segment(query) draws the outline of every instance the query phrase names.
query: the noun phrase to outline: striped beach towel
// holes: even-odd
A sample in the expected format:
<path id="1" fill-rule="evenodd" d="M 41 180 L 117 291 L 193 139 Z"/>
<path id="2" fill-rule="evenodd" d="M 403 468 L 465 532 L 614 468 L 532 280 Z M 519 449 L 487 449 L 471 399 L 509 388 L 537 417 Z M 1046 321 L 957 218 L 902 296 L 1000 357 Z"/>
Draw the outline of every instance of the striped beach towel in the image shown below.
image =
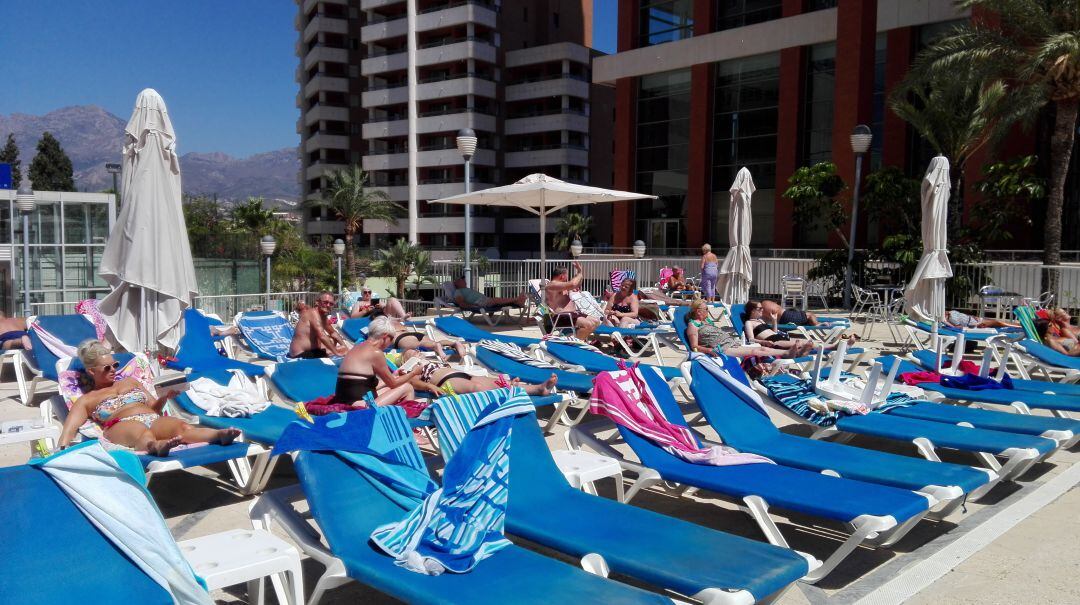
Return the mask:
<path id="1" fill-rule="evenodd" d="M 626 269 L 615 269 L 610 272 L 610 287 L 613 292 L 617 292 L 620 288 L 623 281 L 627 279 L 637 280 L 636 273 L 634 270 Z"/>
<path id="2" fill-rule="evenodd" d="M 395 557 L 398 563 L 413 571 L 436 576 L 444 572 L 466 573 L 481 561 L 511 544 L 503 535 L 509 483 L 509 453 L 511 445 L 511 428 L 515 416 L 535 411 L 523 389 L 513 388 L 440 398 L 431 405 L 440 434 L 440 446 L 447 463 L 443 477 L 443 487 L 432 493 L 402 521 L 377 528 L 370 537 L 377 546 Z"/>
<path id="3" fill-rule="evenodd" d="M 551 364 L 540 360 L 528 354 L 526 351 L 516 344 L 487 339 L 479 341 L 479 346 L 505 357 L 517 361 L 522 364 L 544 369 L 557 369 L 557 366 Z"/>
<path id="4" fill-rule="evenodd" d="M 822 412 L 813 408 L 821 406 L 812 405 L 812 401 L 823 399 L 813 390 L 810 380 L 805 380 L 786 374 L 782 374 L 760 379 L 761 384 L 765 386 L 771 396 L 782 405 L 813 424 L 824 427 L 833 426 L 845 413 L 837 411 Z M 909 406 L 916 401 L 912 396 L 895 392 L 889 394 L 884 403 L 870 410 L 870 413 L 884 413 L 896 408 Z"/>

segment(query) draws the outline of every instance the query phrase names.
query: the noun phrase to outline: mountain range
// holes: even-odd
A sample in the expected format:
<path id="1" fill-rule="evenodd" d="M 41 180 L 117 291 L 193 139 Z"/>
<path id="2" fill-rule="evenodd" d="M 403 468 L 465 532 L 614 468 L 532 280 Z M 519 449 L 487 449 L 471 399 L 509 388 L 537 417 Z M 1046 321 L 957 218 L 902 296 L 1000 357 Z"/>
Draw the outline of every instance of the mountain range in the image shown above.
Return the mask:
<path id="1" fill-rule="evenodd" d="M 66 107 L 40 116 L 16 113 L 0 116 L 0 147 L 9 133 L 14 133 L 19 150 L 24 177 L 36 151 L 36 145 L 43 132 L 49 131 L 57 138 L 72 161 L 76 186 L 81 191 L 101 191 L 112 187 L 112 176 L 105 171 L 105 163 L 119 162 L 126 121 L 98 106 L 85 105 Z M 187 153 L 180 156 L 183 191 L 187 194 L 215 195 L 222 200 L 240 200 L 252 196 L 293 201 L 299 199 L 297 176 L 300 164 L 296 148 L 285 148 L 236 159 L 223 153 Z"/>

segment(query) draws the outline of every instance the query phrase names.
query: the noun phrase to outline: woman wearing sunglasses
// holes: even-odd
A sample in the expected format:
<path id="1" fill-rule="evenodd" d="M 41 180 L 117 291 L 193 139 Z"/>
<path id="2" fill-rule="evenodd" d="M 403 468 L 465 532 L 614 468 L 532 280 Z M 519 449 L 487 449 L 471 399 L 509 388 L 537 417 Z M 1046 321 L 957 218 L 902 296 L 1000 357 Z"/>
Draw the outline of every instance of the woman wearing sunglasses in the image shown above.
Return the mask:
<path id="1" fill-rule="evenodd" d="M 239 429 L 231 428 L 217 430 L 193 426 L 176 418 L 162 416 L 161 411 L 166 402 L 174 393 L 170 391 L 159 397 L 155 397 L 133 378 L 116 381 L 116 375 L 119 365 L 108 348 L 100 341 L 86 340 L 78 346 L 77 355 L 83 366 L 80 379 L 84 394 L 75 401 L 69 412 L 59 440 L 60 449 L 69 446 L 79 428 L 88 418 L 102 426 L 104 438 L 113 443 L 157 456 L 165 456 L 173 448 L 183 443 L 213 443 L 225 445 L 234 441 L 240 434 Z"/>

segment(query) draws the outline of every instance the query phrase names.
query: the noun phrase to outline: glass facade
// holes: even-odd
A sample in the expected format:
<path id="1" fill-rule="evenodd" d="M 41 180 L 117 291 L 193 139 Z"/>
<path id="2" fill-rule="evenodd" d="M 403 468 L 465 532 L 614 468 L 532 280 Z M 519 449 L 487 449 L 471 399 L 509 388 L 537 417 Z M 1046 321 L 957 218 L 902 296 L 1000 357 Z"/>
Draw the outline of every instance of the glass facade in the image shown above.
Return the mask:
<path id="1" fill-rule="evenodd" d="M 811 46 L 807 53 L 807 60 L 803 115 L 803 134 L 802 165 L 811 165 L 831 159 L 831 139 L 833 122 L 836 66 L 836 43 L 829 43 Z"/>
<path id="2" fill-rule="evenodd" d="M 635 238 L 645 240 L 650 249 L 679 248 L 685 246 L 685 231 L 682 224 L 686 215 L 689 152 L 691 75 L 689 69 L 644 76 L 638 79 L 636 183 L 637 191 L 659 196 L 658 200 L 638 201 L 635 210 Z"/>
<path id="3" fill-rule="evenodd" d="M 884 119 L 886 108 L 885 76 L 887 49 L 887 36 L 883 32 L 876 36 L 875 47 L 874 78 L 872 104 L 872 121 L 870 125 L 873 136 L 870 160 L 870 170 L 876 170 L 882 166 L 882 148 L 884 129 Z"/>
<path id="4" fill-rule="evenodd" d="M 98 276 L 97 269 L 108 238 L 114 215 L 113 196 L 108 194 L 37 192 L 37 207 L 29 215 L 29 256 L 30 278 L 29 285 L 33 312 L 55 312 L 56 307 L 40 303 L 68 302 L 103 296 L 108 290 L 107 284 Z M 4 286 L 10 285 L 9 294 L 2 303 L 8 312 L 22 312 L 23 270 L 23 226 L 21 213 L 14 207 L 14 192 L 4 192 L 10 195 L 0 199 L 3 230 L 0 234 L 0 243 L 10 246 L 10 263 L 0 263 L 0 270 L 7 272 Z"/>
<path id="5" fill-rule="evenodd" d="M 689 38 L 693 36 L 693 0 L 643 0 L 640 5 L 639 24 L 639 46 L 644 47 Z"/>
<path id="6" fill-rule="evenodd" d="M 717 0 L 717 20 L 716 27 L 717 31 L 735 28 L 777 19 L 782 16 L 782 0 Z"/>
<path id="7" fill-rule="evenodd" d="M 730 198 L 729 189 L 739 169 L 744 166 L 749 169 L 756 187 L 752 205 L 754 226 L 752 245 L 771 245 L 773 238 L 773 216 L 775 203 L 777 134 L 779 94 L 779 52 L 721 62 L 715 65 L 715 93 L 713 122 L 712 217 L 711 244 L 727 245 L 727 220 Z"/>

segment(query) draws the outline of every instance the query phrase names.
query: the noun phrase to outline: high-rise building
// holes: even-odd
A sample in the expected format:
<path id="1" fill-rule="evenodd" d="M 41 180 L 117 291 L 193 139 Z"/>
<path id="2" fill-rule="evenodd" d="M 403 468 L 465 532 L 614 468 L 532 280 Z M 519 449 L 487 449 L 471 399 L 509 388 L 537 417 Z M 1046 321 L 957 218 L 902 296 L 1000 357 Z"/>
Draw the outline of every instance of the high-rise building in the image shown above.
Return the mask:
<path id="1" fill-rule="evenodd" d="M 949 0 L 619 0 L 618 7 L 618 52 L 594 62 L 594 82 L 616 86 L 614 187 L 658 195 L 660 199 L 612 207 L 614 246 L 628 246 L 636 239 L 644 240 L 650 250 L 695 248 L 706 242 L 723 246 L 727 241 L 728 190 L 740 166 L 748 167 L 758 188 L 752 199 L 754 247 L 814 247 L 826 244 L 826 233 L 796 230 L 791 202 L 781 195 L 796 168 L 829 159 L 848 183 L 853 182 L 855 158 L 848 139 L 857 124 L 869 125 L 874 135 L 869 166 L 891 165 L 921 177 L 931 153 L 906 123 L 886 109 L 886 96 L 901 82 L 917 52 L 970 16 Z"/>
<path id="2" fill-rule="evenodd" d="M 534 172 L 598 186 L 611 185 L 612 174 L 613 89 L 591 84 L 593 58 L 599 54 L 591 48 L 592 0 L 359 0 L 297 0 L 298 70 L 303 196 L 318 197 L 327 171 L 358 163 L 371 175 L 372 183 L 409 211 L 396 225 L 367 220 L 363 230 L 371 242 L 405 236 L 430 248 L 461 248 L 464 220 L 461 206 L 429 205 L 428 201 L 464 192 L 464 164 L 455 144 L 459 129 L 473 128 L 480 144 L 472 162 L 471 179 L 473 190 L 508 183 Z M 515 211 L 473 208 L 474 247 L 496 247 L 507 253 L 532 251 L 539 247 L 536 218 Z M 307 233 L 314 238 L 341 233 L 343 227 L 315 209 L 307 215 Z"/>

